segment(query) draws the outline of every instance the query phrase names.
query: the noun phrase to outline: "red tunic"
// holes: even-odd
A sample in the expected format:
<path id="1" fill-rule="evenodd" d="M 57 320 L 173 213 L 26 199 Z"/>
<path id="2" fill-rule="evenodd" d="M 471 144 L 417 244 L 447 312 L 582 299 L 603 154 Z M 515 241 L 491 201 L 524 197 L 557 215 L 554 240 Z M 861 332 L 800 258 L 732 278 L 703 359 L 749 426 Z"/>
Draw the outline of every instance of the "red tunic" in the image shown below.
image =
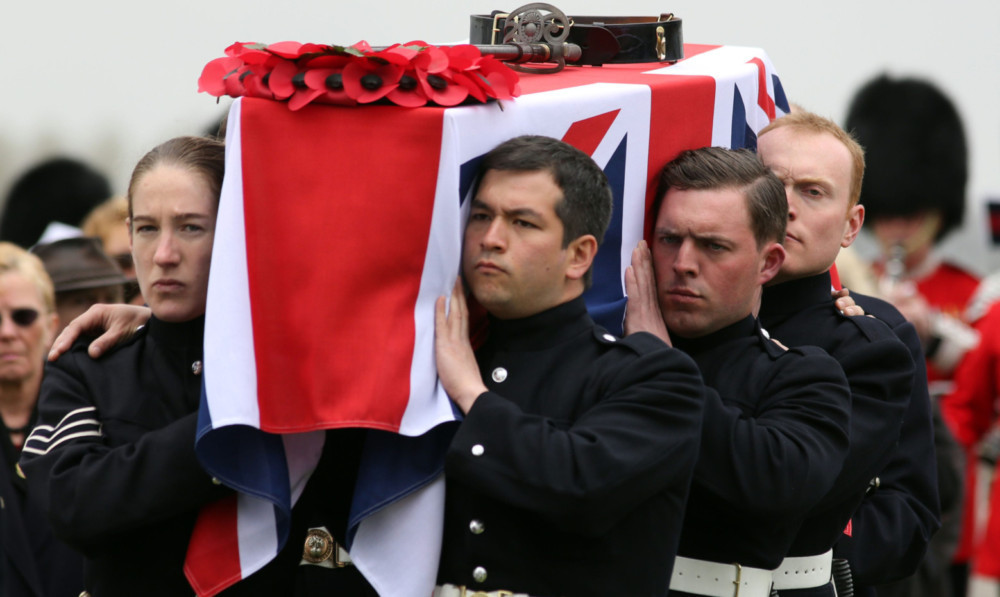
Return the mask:
<path id="1" fill-rule="evenodd" d="M 942 262 L 932 273 L 916 282 L 918 291 L 932 307 L 963 321 L 966 309 L 980 281 L 968 272 L 954 265 Z M 960 422 L 954 417 L 963 418 L 950 408 L 952 400 L 950 396 L 941 401 L 942 413 L 958 440 L 966 447 L 967 455 L 966 478 L 961 536 L 954 558 L 955 562 L 965 562 L 971 558 L 974 550 L 976 466 L 976 458 L 970 449 L 986 431 L 967 426 L 968 421 Z M 953 380 L 958 369 L 962 368 L 961 360 L 956 372 L 949 374 L 943 373 L 927 360 L 928 382 Z M 980 420 L 988 427 L 991 416 Z"/>
<path id="2" fill-rule="evenodd" d="M 988 312 L 974 325 L 981 336 L 980 344 L 968 353 L 955 371 L 955 390 L 942 403 L 943 413 L 959 441 L 969 450 L 990 430 L 996 417 L 996 399 L 1000 392 L 1000 303 L 994 303 Z M 989 505 L 990 514 L 984 536 L 973 552 L 973 568 L 976 573 L 993 577 L 1000 577 L 1000 487 L 994 482 Z"/>

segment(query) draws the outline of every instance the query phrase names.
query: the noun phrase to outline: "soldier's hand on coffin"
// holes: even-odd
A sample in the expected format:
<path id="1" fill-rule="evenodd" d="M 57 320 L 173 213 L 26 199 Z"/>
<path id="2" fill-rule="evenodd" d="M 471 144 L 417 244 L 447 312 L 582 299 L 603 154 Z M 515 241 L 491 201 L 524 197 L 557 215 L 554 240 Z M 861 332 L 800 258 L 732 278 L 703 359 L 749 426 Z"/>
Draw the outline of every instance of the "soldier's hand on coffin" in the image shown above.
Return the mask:
<path id="1" fill-rule="evenodd" d="M 625 271 L 625 286 L 628 299 L 624 323 L 624 330 L 626 335 L 638 332 L 650 332 L 671 346 L 671 342 L 662 315 L 658 301 L 650 251 L 645 241 L 641 240 L 632 253 L 631 264 Z"/>
<path id="2" fill-rule="evenodd" d="M 463 293 L 461 277 L 454 286 L 449 304 L 444 296 L 437 298 L 435 317 L 435 352 L 438 375 L 443 387 L 450 397 L 464 413 L 468 412 L 479 395 L 487 391 L 482 379 L 469 337 L 469 318 L 467 304 Z"/>
<path id="3" fill-rule="evenodd" d="M 142 326 L 148 321 L 152 312 L 148 307 L 120 304 L 96 304 L 68 324 L 53 343 L 48 356 L 48 361 L 53 361 L 70 349 L 73 344 L 82 334 L 104 332 L 88 346 L 88 354 L 93 358 L 97 358 L 118 343 L 126 341 Z"/>

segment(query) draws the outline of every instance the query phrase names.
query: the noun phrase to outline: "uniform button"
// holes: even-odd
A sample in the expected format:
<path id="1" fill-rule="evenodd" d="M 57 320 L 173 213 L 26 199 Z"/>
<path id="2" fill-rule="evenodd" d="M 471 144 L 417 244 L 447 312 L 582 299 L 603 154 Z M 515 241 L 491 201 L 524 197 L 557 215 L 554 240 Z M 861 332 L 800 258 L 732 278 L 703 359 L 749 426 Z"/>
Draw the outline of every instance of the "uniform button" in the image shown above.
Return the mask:
<path id="1" fill-rule="evenodd" d="M 222 485 L 222 482 L 216 477 L 212 477 L 211 480 L 211 482 L 215 485 Z"/>
<path id="2" fill-rule="evenodd" d="M 477 566 L 473 571 L 472 575 L 474 580 L 479 583 L 485 582 L 487 578 L 487 570 L 481 566 Z"/>
<path id="3" fill-rule="evenodd" d="M 476 444 L 471 447 L 471 451 L 472 455 L 476 456 L 480 456 L 484 454 L 485 450 L 484 446 L 480 444 Z"/>
<path id="4" fill-rule="evenodd" d="M 492 372 L 492 378 L 494 382 L 498 383 L 502 383 L 507 379 L 508 373 L 506 369 L 502 367 L 496 367 Z"/>
<path id="5" fill-rule="evenodd" d="M 617 341 L 617 338 L 613 335 L 609 333 L 604 333 L 603 337 L 606 341 L 613 342 Z"/>
<path id="6" fill-rule="evenodd" d="M 199 375 L 202 371 L 202 361 L 197 360 L 192 363 L 191 368 L 194 375 Z"/>
<path id="7" fill-rule="evenodd" d="M 469 528 L 472 533 L 476 535 L 482 534 L 485 530 L 485 526 L 483 522 L 477 519 L 472 519 L 469 524 Z"/>

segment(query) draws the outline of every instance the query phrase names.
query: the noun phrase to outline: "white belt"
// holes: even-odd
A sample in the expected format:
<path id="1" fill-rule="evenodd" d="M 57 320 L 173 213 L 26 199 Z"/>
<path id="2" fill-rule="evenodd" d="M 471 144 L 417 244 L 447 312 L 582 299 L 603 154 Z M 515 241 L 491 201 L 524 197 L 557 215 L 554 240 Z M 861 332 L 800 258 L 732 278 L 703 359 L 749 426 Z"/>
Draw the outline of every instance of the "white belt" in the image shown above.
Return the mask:
<path id="1" fill-rule="evenodd" d="M 436 586 L 433 593 L 433 597 L 531 597 L 527 594 L 523 593 L 514 593 L 510 591 L 503 590 L 483 591 L 479 591 L 462 586 L 458 586 L 450 584 Z"/>
<path id="2" fill-rule="evenodd" d="M 773 573 L 774 587 L 779 590 L 804 589 L 823 586 L 831 582 L 832 572 L 832 549 L 820 555 L 799 557 L 785 557 L 781 564 Z"/>
<path id="3" fill-rule="evenodd" d="M 678 591 L 711 597 L 768 597 L 770 593 L 772 572 L 768 570 L 743 566 L 736 564 L 726 564 L 677 556 L 675 560 L 670 585 L 671 591 Z"/>

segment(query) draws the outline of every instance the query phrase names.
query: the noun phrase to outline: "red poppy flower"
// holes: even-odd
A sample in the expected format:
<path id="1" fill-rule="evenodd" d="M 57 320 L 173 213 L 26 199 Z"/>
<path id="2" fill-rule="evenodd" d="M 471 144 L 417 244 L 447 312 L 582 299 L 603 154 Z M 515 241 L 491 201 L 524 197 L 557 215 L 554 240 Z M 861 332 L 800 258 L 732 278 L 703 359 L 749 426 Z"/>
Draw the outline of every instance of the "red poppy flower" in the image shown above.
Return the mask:
<path id="1" fill-rule="evenodd" d="M 402 67 L 394 64 L 388 64 L 378 60 L 363 59 L 353 60 L 345 66 L 342 74 L 344 89 L 348 96 L 354 99 L 359 103 L 370 103 L 384 97 L 397 87 L 403 71 Z"/>
<path id="2" fill-rule="evenodd" d="M 396 88 L 391 91 L 386 95 L 386 99 L 397 105 L 405 107 L 420 107 L 426 105 L 428 98 L 421 85 L 418 77 L 415 71 L 410 70 L 403 73 Z"/>
<path id="3" fill-rule="evenodd" d="M 441 106 L 456 106 L 469 96 L 468 88 L 460 84 L 455 84 L 447 72 L 433 73 L 418 70 L 417 74 L 423 90 L 431 101 Z"/>
<path id="4" fill-rule="evenodd" d="M 208 93 L 213 96 L 220 97 L 226 94 L 225 78 L 235 73 L 244 64 L 240 59 L 227 56 L 215 59 L 206 64 L 198 81 L 198 91 Z"/>
<path id="5" fill-rule="evenodd" d="M 228 47 L 225 52 L 229 56 L 238 58 L 247 64 L 258 64 L 263 63 L 272 58 L 272 54 L 266 51 L 267 45 L 250 42 L 236 42 Z"/>
<path id="6" fill-rule="evenodd" d="M 420 54 L 420 46 L 397 44 L 376 52 L 370 50 L 364 53 L 368 58 L 382 60 L 390 64 L 394 64 L 400 66 L 407 66 L 414 58 Z"/>
<path id="7" fill-rule="evenodd" d="M 295 91 L 295 87 L 293 79 L 299 71 L 297 65 L 292 61 L 280 60 L 270 72 L 268 79 L 268 86 L 276 99 L 283 100 L 287 99 L 293 95 Z"/>
<path id="8" fill-rule="evenodd" d="M 242 71 L 239 76 L 244 89 L 244 96 L 274 99 L 274 95 L 269 88 L 266 82 L 270 74 L 269 68 L 265 65 L 255 65 L 253 66 L 248 66 L 246 70 Z"/>
<path id="9" fill-rule="evenodd" d="M 501 62 L 490 56 L 486 56 L 481 59 L 477 66 L 478 73 L 483 89 L 488 96 L 500 99 L 511 99 L 520 93 L 517 73 Z"/>
<path id="10" fill-rule="evenodd" d="M 467 70 L 474 67 L 482 56 L 481 51 L 475 46 L 468 44 L 462 44 L 460 45 L 438 48 L 447 55 L 450 68 L 459 72 Z"/>
<path id="11" fill-rule="evenodd" d="M 316 68 L 307 70 L 304 78 L 306 85 L 312 90 L 320 92 L 315 96 L 314 100 L 321 103 L 352 106 L 356 105 L 356 101 L 347 95 L 343 87 L 342 69 L 332 68 Z M 290 105 L 290 109 L 296 109 Z"/>

